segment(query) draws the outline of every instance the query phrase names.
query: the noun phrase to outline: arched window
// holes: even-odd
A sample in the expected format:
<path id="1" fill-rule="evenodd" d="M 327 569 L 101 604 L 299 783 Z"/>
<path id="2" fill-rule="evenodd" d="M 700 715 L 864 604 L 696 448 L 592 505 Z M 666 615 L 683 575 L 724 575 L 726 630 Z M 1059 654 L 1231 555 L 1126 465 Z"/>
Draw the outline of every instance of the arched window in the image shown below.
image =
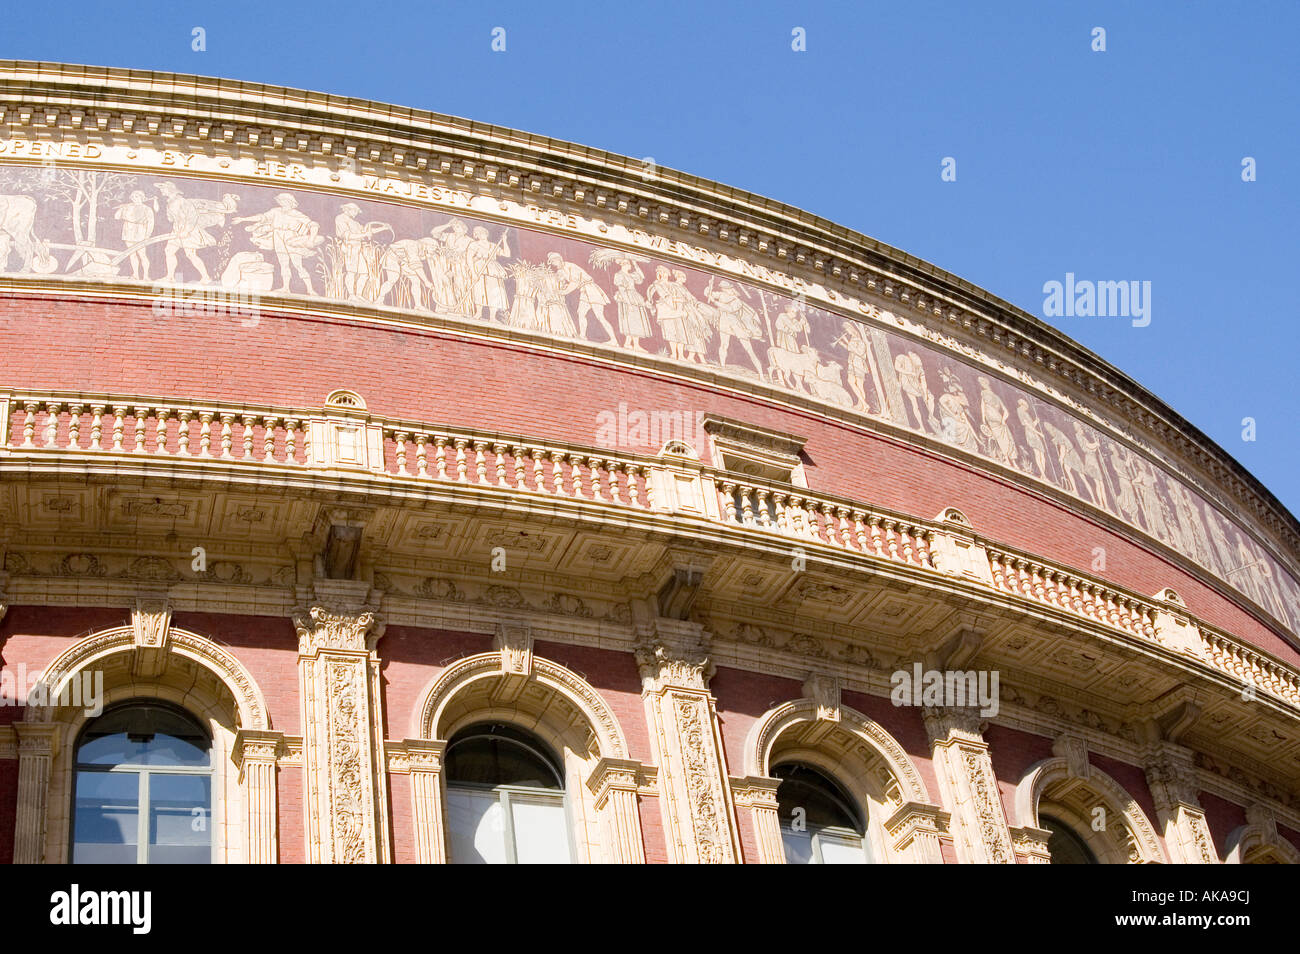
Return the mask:
<path id="1" fill-rule="evenodd" d="M 1048 847 L 1051 864 L 1098 864 L 1097 858 L 1084 840 L 1069 825 L 1050 816 L 1040 815 L 1040 826 L 1050 832 Z"/>
<path id="2" fill-rule="evenodd" d="M 461 730 L 448 743 L 445 759 L 450 863 L 570 863 L 571 851 L 564 795 L 564 773 L 560 762 L 536 737 L 507 725 L 482 723 Z"/>
<path id="3" fill-rule="evenodd" d="M 212 742 L 210 736 L 188 713 L 160 702 L 126 704 L 109 710 L 86 725 L 76 743 L 71 858 L 72 863 L 212 863 Z"/>
<path id="4" fill-rule="evenodd" d="M 778 813 L 786 862 L 790 864 L 864 864 L 868 862 L 864 820 L 852 800 L 834 780 L 807 765 L 793 763 L 774 767 L 773 776 L 781 780 L 777 791 Z"/>

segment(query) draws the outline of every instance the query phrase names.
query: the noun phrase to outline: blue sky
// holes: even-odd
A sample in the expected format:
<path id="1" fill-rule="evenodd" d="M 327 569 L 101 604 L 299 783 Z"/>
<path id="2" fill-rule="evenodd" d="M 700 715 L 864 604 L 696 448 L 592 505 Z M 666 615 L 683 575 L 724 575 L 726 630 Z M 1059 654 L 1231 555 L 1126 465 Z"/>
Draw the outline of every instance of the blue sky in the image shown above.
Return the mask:
<path id="1" fill-rule="evenodd" d="M 10 6 L 0 27 L 0 56 L 200 73 L 295 86 L 437 110 L 630 154 L 789 202 L 920 256 L 1042 317 L 1045 282 L 1065 278 L 1151 281 L 1151 323 L 1138 329 L 1127 318 L 1061 317 L 1051 322 L 1135 378 L 1228 450 L 1293 510 L 1300 511 L 1300 392 L 1295 385 L 1300 193 L 1300 77 L 1295 48 L 1300 9 L 1296 2 L 997 2 L 603 3 L 287 2 L 64 2 Z M 1257 161 L 1257 182 L 1243 183 L 1240 162 L 1248 155 Z M 956 158 L 957 181 L 940 179 L 943 157 Z M 491 30 L 506 28 L 506 52 L 491 51 Z M 190 50 L 194 26 L 206 29 L 206 52 Z M 1106 52 L 1091 50 L 1093 27 L 1106 29 Z M 793 28 L 806 30 L 806 52 L 791 51 Z M 1256 420 L 1256 441 L 1242 440 L 1245 417 Z"/>

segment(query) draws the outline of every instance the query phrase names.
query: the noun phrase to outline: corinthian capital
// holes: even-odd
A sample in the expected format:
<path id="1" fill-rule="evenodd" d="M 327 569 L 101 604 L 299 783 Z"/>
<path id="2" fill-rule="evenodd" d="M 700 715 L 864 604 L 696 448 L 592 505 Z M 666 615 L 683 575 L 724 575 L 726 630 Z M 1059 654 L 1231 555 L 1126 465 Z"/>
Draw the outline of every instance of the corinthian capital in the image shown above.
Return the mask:
<path id="1" fill-rule="evenodd" d="M 351 611 L 333 610 L 317 604 L 295 612 L 293 618 L 299 641 L 299 651 L 301 655 L 312 655 L 322 650 L 343 650 L 364 652 L 372 649 L 382 633 L 383 627 L 375 613 L 369 610 Z"/>
<path id="2" fill-rule="evenodd" d="M 675 626 L 657 625 L 652 633 L 642 641 L 636 650 L 635 656 L 643 683 L 643 690 L 658 691 L 668 686 L 705 691 L 714 671 L 707 643 L 699 627 L 680 623 Z"/>

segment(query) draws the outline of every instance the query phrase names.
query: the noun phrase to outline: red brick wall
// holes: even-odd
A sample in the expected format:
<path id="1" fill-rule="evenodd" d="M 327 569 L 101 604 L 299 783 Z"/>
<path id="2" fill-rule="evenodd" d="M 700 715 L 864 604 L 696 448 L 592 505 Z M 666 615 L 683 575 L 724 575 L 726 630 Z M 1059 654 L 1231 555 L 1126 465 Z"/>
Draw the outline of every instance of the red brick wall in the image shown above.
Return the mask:
<path id="1" fill-rule="evenodd" d="M 1300 654 L 1233 602 L 1140 545 L 1128 541 L 1036 493 L 904 443 L 808 413 L 786 410 L 758 398 L 727 394 L 626 367 L 613 368 L 576 357 L 549 355 L 518 346 L 462 340 L 433 330 L 382 327 L 322 316 L 263 315 L 257 327 L 245 328 L 236 320 L 155 316 L 147 304 L 60 297 L 8 296 L 0 300 L 0 352 L 5 355 L 5 387 L 61 389 L 246 401 L 306 407 L 319 406 L 329 392 L 341 386 L 358 390 L 375 413 L 594 444 L 600 412 L 626 401 L 635 409 L 705 411 L 807 436 L 809 485 L 922 517 L 932 517 L 947 505 L 962 508 L 980 533 L 1082 570 L 1091 567 L 1093 547 L 1106 547 L 1108 569 L 1098 575 L 1147 595 L 1173 585 L 1197 616 L 1299 664 Z"/>
<path id="2" fill-rule="evenodd" d="M 303 774 L 301 768 L 281 766 L 278 772 L 278 821 L 279 861 L 286 864 L 306 862 Z"/>
<path id="3" fill-rule="evenodd" d="M 13 855 L 17 800 L 18 770 L 18 760 L 2 759 L 0 763 L 0 863 L 12 863 Z"/>
<path id="4" fill-rule="evenodd" d="M 1224 857 L 1227 838 L 1235 829 L 1246 824 L 1245 808 L 1213 794 L 1200 792 L 1198 799 L 1204 811 L 1207 824 L 1210 830 L 1214 845 L 1220 857 Z"/>

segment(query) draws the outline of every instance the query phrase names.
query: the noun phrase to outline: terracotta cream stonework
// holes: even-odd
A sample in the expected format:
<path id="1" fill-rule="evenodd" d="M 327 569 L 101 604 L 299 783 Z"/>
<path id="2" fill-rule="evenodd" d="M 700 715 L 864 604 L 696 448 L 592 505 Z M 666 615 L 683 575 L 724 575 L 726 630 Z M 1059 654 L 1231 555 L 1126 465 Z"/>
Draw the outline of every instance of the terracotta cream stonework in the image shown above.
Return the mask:
<path id="1" fill-rule="evenodd" d="M 769 200 L 636 160 L 436 114 L 294 90 L 169 74 L 0 61 L 0 674 L 34 673 L 44 694 L 7 693 L 0 709 L 0 857 L 33 864 L 132 843 L 135 820 L 95 800 L 94 715 L 66 691 L 99 678 L 110 714 L 149 702 L 192 721 L 208 747 L 200 840 L 214 862 L 447 863 L 483 857 L 602 863 L 763 863 L 845 859 L 881 863 L 1042 863 L 1072 855 L 1115 864 L 1293 861 L 1300 842 L 1300 525 L 1254 478 L 1163 403 L 1056 330 L 969 284 L 874 240 Z M 922 669 L 999 674 L 995 713 L 961 700 L 894 706 L 891 675 Z M 465 755 L 478 738 L 532 752 L 546 778 L 488 785 Z M 176 849 L 190 838 L 161 808 L 138 829 Z M 838 822 L 812 812 L 808 785 L 819 788 Z"/>

